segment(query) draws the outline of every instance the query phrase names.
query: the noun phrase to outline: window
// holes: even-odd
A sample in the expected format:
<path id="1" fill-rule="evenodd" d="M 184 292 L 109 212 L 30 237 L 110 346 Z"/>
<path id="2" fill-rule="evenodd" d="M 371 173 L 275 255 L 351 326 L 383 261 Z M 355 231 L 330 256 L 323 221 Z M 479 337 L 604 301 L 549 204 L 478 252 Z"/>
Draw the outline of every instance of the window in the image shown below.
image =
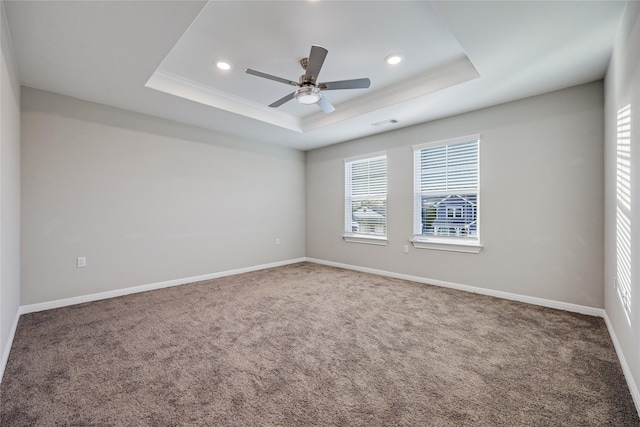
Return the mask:
<path id="1" fill-rule="evenodd" d="M 480 249 L 478 212 L 479 204 L 479 135 L 465 137 L 414 146 L 414 231 L 413 243 L 416 248 L 438 249 L 477 253 Z"/>
<path id="2" fill-rule="evenodd" d="M 617 195 L 616 218 L 616 277 L 615 282 L 619 298 L 629 322 L 631 318 L 632 264 L 631 201 L 632 170 L 631 165 L 631 106 L 628 105 L 618 111 L 617 120 L 616 191 Z"/>
<path id="3" fill-rule="evenodd" d="M 380 244 L 386 244 L 387 226 L 387 164 L 386 153 L 377 153 L 361 157 L 345 159 L 345 229 L 344 239 L 349 242 Z"/>

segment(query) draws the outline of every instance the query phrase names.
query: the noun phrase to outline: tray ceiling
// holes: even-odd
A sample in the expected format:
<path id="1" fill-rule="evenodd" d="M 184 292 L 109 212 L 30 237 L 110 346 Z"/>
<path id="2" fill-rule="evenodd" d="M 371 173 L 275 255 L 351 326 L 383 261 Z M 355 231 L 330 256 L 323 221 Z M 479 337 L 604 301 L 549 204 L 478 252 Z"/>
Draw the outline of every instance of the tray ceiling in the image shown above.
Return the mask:
<path id="1" fill-rule="evenodd" d="M 20 80 L 20 84 L 267 143 L 307 150 L 547 92 L 604 78 L 626 1 L 294 1 L 4 1 Z M 325 115 L 315 105 L 303 106 L 293 100 L 274 110 L 266 105 L 291 92 L 293 87 L 245 74 L 246 67 L 295 81 L 303 72 L 298 60 L 308 55 L 312 43 L 329 49 L 319 80 L 326 81 L 370 77 L 371 88 L 329 92 L 324 94 L 337 110 Z M 405 60 L 394 67 L 383 62 L 389 53 L 401 53 Z M 221 59 L 233 66 L 226 73 L 214 66 Z M 397 123 L 389 127 L 372 126 L 391 119 Z"/>

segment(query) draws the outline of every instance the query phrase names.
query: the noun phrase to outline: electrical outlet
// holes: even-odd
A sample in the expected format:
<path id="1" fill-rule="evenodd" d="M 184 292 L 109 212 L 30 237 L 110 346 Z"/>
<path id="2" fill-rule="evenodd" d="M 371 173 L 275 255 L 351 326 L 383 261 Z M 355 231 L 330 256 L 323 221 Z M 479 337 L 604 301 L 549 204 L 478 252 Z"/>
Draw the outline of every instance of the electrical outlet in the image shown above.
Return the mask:
<path id="1" fill-rule="evenodd" d="M 278 245 L 280 244 L 280 239 L 278 238 L 275 239 L 275 244 Z"/>
<path id="2" fill-rule="evenodd" d="M 404 245 L 403 250 L 404 253 L 407 254 L 408 254 L 409 250 L 409 246 L 408 245 Z"/>
<path id="3" fill-rule="evenodd" d="M 82 268 L 86 267 L 86 257 L 78 257 L 77 260 L 77 268 Z"/>

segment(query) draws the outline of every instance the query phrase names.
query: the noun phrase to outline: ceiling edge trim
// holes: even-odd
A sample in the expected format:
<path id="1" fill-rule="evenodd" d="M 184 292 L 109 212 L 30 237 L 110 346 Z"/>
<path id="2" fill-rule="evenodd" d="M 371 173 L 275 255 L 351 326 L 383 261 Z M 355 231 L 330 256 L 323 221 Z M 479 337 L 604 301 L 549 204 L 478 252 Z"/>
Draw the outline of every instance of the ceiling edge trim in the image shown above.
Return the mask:
<path id="1" fill-rule="evenodd" d="M 145 85 L 146 87 L 216 108 L 228 111 L 297 132 L 302 134 L 301 122 L 298 118 L 278 112 L 261 105 L 227 93 L 165 71 L 157 70 L 149 79 Z"/>

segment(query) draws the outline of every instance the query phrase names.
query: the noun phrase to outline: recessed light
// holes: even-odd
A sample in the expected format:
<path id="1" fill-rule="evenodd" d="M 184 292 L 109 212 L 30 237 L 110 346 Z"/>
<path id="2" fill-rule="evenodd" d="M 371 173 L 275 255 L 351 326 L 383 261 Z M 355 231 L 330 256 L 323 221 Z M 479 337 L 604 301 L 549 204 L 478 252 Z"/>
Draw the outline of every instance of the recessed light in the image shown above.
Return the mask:
<path id="1" fill-rule="evenodd" d="M 229 63 L 221 61 L 220 61 L 216 63 L 217 67 L 222 70 L 228 70 L 232 67 L 231 66 Z"/>
<path id="2" fill-rule="evenodd" d="M 385 60 L 386 63 L 391 65 L 395 65 L 399 63 L 403 60 L 403 56 L 400 54 L 394 53 L 396 54 L 391 54 L 386 57 Z"/>

